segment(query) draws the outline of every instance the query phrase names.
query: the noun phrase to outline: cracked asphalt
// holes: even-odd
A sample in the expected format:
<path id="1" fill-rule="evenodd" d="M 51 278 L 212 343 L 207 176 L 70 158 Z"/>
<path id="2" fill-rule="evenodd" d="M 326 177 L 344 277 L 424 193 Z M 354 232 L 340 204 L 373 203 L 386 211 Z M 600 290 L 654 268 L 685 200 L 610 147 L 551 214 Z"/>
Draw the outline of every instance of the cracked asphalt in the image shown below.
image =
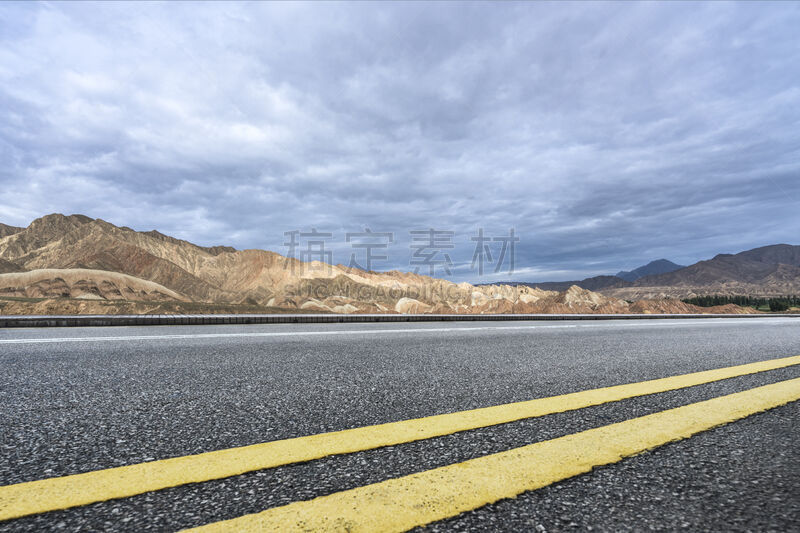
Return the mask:
<path id="1" fill-rule="evenodd" d="M 493 405 L 800 354 L 800 319 L 767 318 L 543 323 L 441 323 L 102 328 L 0 330 L 0 486 L 8 484 L 329 431 Z M 799 406 L 794 403 L 729 424 L 571 479 L 418 529 L 422 531 L 573 531 L 587 530 L 800 531 L 800 495 Z M 0 531 L 174 531 L 425 470 L 781 380 L 800 377 L 800 367 L 789 368 L 411 443 L 308 462 L 0 523 Z M 71 342 L 63 338 L 158 336 L 158 338 Z M 59 342 L 4 344 L 3 340 L 60 338 Z M 193 338 L 192 334 L 246 334 L 237 337 Z M 281 333 L 275 336 L 248 336 L 253 333 Z"/>

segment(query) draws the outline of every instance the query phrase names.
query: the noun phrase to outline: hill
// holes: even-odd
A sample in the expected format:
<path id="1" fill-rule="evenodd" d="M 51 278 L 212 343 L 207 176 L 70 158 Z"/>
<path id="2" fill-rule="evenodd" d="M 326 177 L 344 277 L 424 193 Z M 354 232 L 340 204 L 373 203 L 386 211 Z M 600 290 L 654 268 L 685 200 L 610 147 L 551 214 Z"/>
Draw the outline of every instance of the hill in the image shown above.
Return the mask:
<path id="1" fill-rule="evenodd" d="M 23 230 L 24 228 L 17 227 L 6 225 L 0 222 L 0 238 L 17 233 Z"/>
<path id="2" fill-rule="evenodd" d="M 496 285 L 476 286 L 402 272 L 375 272 L 316 262 L 304 262 L 265 250 L 239 250 L 226 246 L 203 247 L 153 231 L 140 232 L 86 216 L 53 214 L 35 220 L 26 228 L 12 228 L 0 241 L 0 296 L 3 313 L 48 312 L 135 312 L 146 307 L 129 302 L 149 302 L 145 309 L 173 309 L 177 312 L 210 312 L 235 309 L 295 312 L 374 313 L 590 313 L 675 312 L 675 302 L 644 302 L 635 307 L 621 299 L 571 285 L 558 292 L 525 286 Z M 679 312 L 715 311 L 684 305 Z"/>
<path id="3" fill-rule="evenodd" d="M 0 274 L 16 272 L 21 272 L 25 270 L 15 263 L 5 260 L 0 258 Z"/>
<path id="4" fill-rule="evenodd" d="M 659 259 L 630 271 L 621 271 L 614 275 L 600 275 L 578 280 L 547 282 L 518 282 L 512 284 L 524 285 L 545 290 L 563 291 L 574 285 L 592 291 L 598 291 L 604 289 L 620 288 L 629 286 L 632 282 L 646 275 L 665 273 L 679 269 L 683 267 L 665 259 Z"/>
<path id="5" fill-rule="evenodd" d="M 632 282 L 644 276 L 668 273 L 685 267 L 677 264 L 665 259 L 659 259 L 637 268 L 631 271 L 620 271 L 615 276 L 626 281 Z"/>
<path id="6" fill-rule="evenodd" d="M 563 291 L 572 286 L 577 286 L 592 291 L 596 291 L 607 288 L 619 287 L 623 287 L 629 284 L 624 280 L 616 276 L 602 275 L 578 280 L 548 282 L 528 283 L 524 282 L 516 283 L 518 285 L 523 285 L 544 290 Z"/>
<path id="7" fill-rule="evenodd" d="M 632 299 L 672 297 L 676 298 L 688 298 L 701 295 L 738 295 L 764 297 L 773 297 L 800 294 L 800 246 L 778 244 L 745 251 L 735 254 L 720 254 L 709 260 L 705 260 L 671 272 L 645 276 L 636 280 L 628 287 L 607 289 L 603 293 L 621 298 Z"/>

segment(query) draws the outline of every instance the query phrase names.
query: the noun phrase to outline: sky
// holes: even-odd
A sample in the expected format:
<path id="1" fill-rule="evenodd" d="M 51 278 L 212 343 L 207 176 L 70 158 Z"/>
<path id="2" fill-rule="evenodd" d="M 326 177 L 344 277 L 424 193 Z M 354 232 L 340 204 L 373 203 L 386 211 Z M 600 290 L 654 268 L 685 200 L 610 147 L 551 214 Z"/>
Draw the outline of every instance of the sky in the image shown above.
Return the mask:
<path id="1" fill-rule="evenodd" d="M 367 249 L 352 244 L 386 244 L 371 249 L 373 270 L 415 270 L 462 282 L 572 280 L 632 268 L 662 257 L 683 264 L 768 244 L 800 242 L 800 3 L 422 3 L 6 3 L 0 3 L 0 223 L 22 226 L 47 213 L 79 213 L 140 230 L 152 229 L 199 244 L 269 249 L 286 255 L 294 238 L 296 256 L 323 243 L 333 262 L 365 264 Z M 514 229 L 514 267 L 508 245 L 499 270 L 500 248 Z M 447 248 L 431 248 L 421 232 L 432 229 Z M 368 229 L 393 235 L 367 239 L 346 235 Z M 301 236 L 313 229 L 330 237 Z"/>

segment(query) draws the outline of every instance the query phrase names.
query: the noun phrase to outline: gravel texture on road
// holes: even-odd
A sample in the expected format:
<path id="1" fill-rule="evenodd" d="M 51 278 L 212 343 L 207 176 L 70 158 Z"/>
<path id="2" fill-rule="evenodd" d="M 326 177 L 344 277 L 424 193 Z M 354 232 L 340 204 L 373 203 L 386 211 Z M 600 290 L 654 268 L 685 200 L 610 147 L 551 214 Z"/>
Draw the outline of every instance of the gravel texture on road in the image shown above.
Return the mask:
<path id="1" fill-rule="evenodd" d="M 0 485 L 346 428 L 455 411 L 800 354 L 800 323 L 791 319 L 762 320 L 758 325 L 748 321 L 599 322 L 572 328 L 465 329 L 463 324 L 390 325 L 394 332 L 322 335 L 303 332 L 387 330 L 386 325 L 156 327 L 114 329 L 113 336 L 186 334 L 187 338 L 2 345 L 2 339 L 64 337 L 64 330 L 0 330 L 0 412 L 4 421 L 0 453 Z M 593 529 L 790 530 L 799 528 L 798 504 L 797 404 L 758 415 L 525 495 L 425 527 L 430 530 L 546 530 Z M 177 530 L 416 472 L 761 385 L 800 376 L 800 368 L 790 368 L 392 447 L 335 457 L 0 523 L 6 530 Z M 191 338 L 198 332 L 289 332 L 281 337 Z M 104 336 L 107 329 L 70 330 L 69 335 Z"/>

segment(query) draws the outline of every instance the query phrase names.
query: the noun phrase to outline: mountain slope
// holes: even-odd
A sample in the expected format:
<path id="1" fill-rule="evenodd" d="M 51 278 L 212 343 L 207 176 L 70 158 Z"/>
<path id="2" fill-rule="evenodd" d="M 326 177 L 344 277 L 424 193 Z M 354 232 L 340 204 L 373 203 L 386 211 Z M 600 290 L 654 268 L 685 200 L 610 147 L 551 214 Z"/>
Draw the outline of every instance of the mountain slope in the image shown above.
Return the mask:
<path id="1" fill-rule="evenodd" d="M 0 296 L 47 299 L 31 307 L 22 302 L 4 303 L 3 310 L 45 309 L 49 312 L 95 309 L 102 313 L 144 308 L 112 305 L 107 302 L 182 302 L 186 304 L 172 309 L 196 309 L 227 306 L 293 311 L 353 313 L 626 313 L 634 309 L 626 301 L 571 285 L 558 292 L 522 285 L 496 285 L 476 286 L 404 272 L 374 272 L 317 262 L 308 263 L 263 250 L 237 250 L 226 246 L 203 247 L 153 231 L 140 232 L 81 215 L 52 214 L 35 220 L 28 227 L 0 238 L 0 268 L 8 272 L 0 273 Z M 628 283 L 611 275 L 583 280 L 588 287 L 595 288 Z M 769 272 L 777 284 L 784 277 L 792 280 L 793 273 L 782 268 Z M 635 308 L 637 312 L 660 312 L 655 304 L 647 303 Z M 67 302 L 85 302 L 87 298 L 106 303 L 91 306 Z"/>
<path id="2" fill-rule="evenodd" d="M 33 271 L 0 275 L 0 295 L 5 296 L 28 298 L 49 298 L 68 297 L 82 299 L 117 299 L 143 301 L 184 300 L 181 296 L 169 289 L 153 282 L 113 272 L 79 269 L 44 269 Z"/>
<path id="3" fill-rule="evenodd" d="M 592 291 L 615 287 L 623 287 L 630 284 L 617 276 L 603 275 L 577 280 L 553 282 L 525 283 L 520 284 L 545 290 L 564 291 L 568 289 L 572 286 L 575 286 Z"/>
<path id="4" fill-rule="evenodd" d="M 770 297 L 796 294 L 800 294 L 800 246 L 781 244 L 758 248 L 734 254 L 720 254 L 709 260 L 705 260 L 669 273 L 645 276 L 635 281 L 631 286 L 623 288 L 613 288 L 603 292 L 612 296 L 629 299 L 654 298 L 668 297 L 681 298 L 712 294 L 729 295 L 744 295 Z"/>
<path id="5" fill-rule="evenodd" d="M 0 238 L 17 233 L 23 230 L 25 228 L 21 228 L 7 225 L 0 223 Z"/>
<path id="6" fill-rule="evenodd" d="M 735 282 L 747 284 L 759 283 L 780 270 L 790 277 L 800 272 L 800 246 L 782 245 L 774 245 L 741 252 L 737 254 L 720 254 L 709 260 L 701 261 L 685 268 L 669 273 L 642 277 L 633 284 L 636 286 L 701 286 Z"/>
<path id="7" fill-rule="evenodd" d="M 777 264 L 782 264 L 800 267 L 800 246 L 796 246 L 785 244 L 778 244 L 752 249 L 735 255 L 745 258 L 764 263 Z"/>
<path id="8" fill-rule="evenodd" d="M 632 282 L 642 277 L 649 275 L 654 275 L 668 273 L 685 267 L 677 264 L 665 259 L 659 259 L 637 268 L 631 271 L 621 271 L 616 274 L 616 276 L 627 281 Z"/>
<path id="9" fill-rule="evenodd" d="M 547 282 L 517 283 L 545 290 L 564 291 L 573 286 L 577 286 L 588 290 L 595 291 L 606 289 L 626 287 L 632 282 L 646 275 L 670 272 L 679 269 L 683 267 L 665 259 L 659 259 L 637 268 L 632 271 L 622 271 L 614 275 L 600 275 L 578 280 Z"/>
<path id="10" fill-rule="evenodd" d="M 510 312 L 528 312 L 535 301 L 556 295 L 528 288 L 492 287 L 479 288 L 418 275 L 398 272 L 375 273 L 315 262 L 307 263 L 262 250 L 238 251 L 229 247 L 205 248 L 155 232 L 139 232 L 81 215 L 66 216 L 55 213 L 36 220 L 23 230 L 0 239 L 0 258 L 37 276 L 46 271 L 52 276 L 51 285 L 61 288 L 65 270 L 84 277 L 84 285 L 93 283 L 87 271 L 114 272 L 155 283 L 174 292 L 173 298 L 182 298 L 195 302 L 241 304 L 340 312 L 395 312 L 416 306 L 430 312 L 493 312 L 501 309 Z M 63 288 L 61 296 L 76 296 Z M 125 298 L 137 298 L 132 290 Z M 590 312 L 592 308 L 584 306 L 582 310 Z"/>
<path id="11" fill-rule="evenodd" d="M 233 296 L 195 276 L 180 265 L 191 267 L 202 256 L 214 257 L 211 251 L 177 239 L 165 239 L 155 235 L 136 232 L 128 228 L 120 228 L 99 219 L 95 220 L 81 215 L 66 216 L 55 214 L 37 219 L 22 231 L 0 239 L 0 257 L 23 267 L 27 270 L 44 269 L 88 269 L 112 271 L 156 282 L 192 299 L 200 301 L 212 301 L 216 299 Z"/>
<path id="12" fill-rule="evenodd" d="M 15 263 L 0 258 L 0 274 L 7 273 L 17 272 L 21 272 L 25 270 L 21 267 Z"/>

